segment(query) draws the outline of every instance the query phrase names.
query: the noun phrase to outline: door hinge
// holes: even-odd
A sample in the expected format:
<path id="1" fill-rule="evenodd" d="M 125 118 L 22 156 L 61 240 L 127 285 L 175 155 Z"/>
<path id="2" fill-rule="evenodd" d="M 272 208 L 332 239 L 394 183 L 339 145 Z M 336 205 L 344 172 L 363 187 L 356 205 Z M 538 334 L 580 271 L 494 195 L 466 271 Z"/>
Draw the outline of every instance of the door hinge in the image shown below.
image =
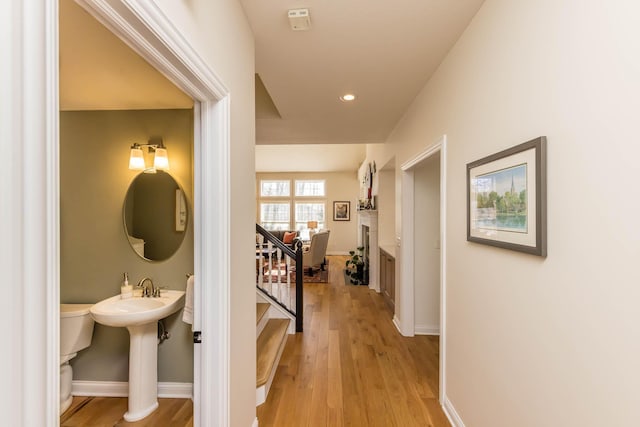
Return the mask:
<path id="1" fill-rule="evenodd" d="M 193 334 L 193 342 L 196 343 L 201 343 L 201 331 L 194 331 Z"/>

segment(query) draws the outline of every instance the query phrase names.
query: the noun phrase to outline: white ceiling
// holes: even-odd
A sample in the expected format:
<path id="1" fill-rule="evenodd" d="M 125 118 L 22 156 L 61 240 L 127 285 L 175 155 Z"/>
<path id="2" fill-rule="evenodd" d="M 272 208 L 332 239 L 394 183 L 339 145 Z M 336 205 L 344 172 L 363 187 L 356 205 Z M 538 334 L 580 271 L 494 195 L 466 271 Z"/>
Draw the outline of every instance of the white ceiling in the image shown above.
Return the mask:
<path id="1" fill-rule="evenodd" d="M 256 160 L 256 172 L 323 172 L 346 171 L 356 171 L 366 156 L 366 146 L 362 144 L 333 144 L 331 145 L 257 145 L 255 154 Z"/>
<path id="2" fill-rule="evenodd" d="M 281 117 L 257 118 L 257 144 L 366 143 L 383 142 L 409 105 L 467 26 L 484 0 L 404 0 L 400 2 L 385 0 L 359 0 L 341 1 L 319 0 L 240 0 L 254 32 L 256 47 L 256 68 Z M 293 8 L 309 8 L 312 28 L 308 31 L 292 31 L 288 22 L 287 11 Z M 358 98 L 350 105 L 337 99 L 347 92 L 354 92 Z"/>
<path id="3" fill-rule="evenodd" d="M 404 0 L 396 4 L 385 0 L 352 0 L 345 2 L 322 0 L 240 0 L 254 32 L 256 47 L 256 135 L 256 171 L 323 171 L 356 170 L 365 156 L 364 146 L 350 145 L 383 142 L 406 109 L 464 30 L 484 0 Z M 60 110 L 100 110 L 192 108 L 193 101 L 72 0 L 60 0 Z M 309 8 L 312 28 L 308 31 L 291 31 L 286 12 L 292 8 Z M 340 102 L 339 96 L 351 91 L 359 97 L 351 104 Z M 269 149 L 260 147 L 265 144 L 276 145 Z M 283 145 L 300 144 L 295 149 Z M 316 144 L 332 144 L 324 148 Z"/>

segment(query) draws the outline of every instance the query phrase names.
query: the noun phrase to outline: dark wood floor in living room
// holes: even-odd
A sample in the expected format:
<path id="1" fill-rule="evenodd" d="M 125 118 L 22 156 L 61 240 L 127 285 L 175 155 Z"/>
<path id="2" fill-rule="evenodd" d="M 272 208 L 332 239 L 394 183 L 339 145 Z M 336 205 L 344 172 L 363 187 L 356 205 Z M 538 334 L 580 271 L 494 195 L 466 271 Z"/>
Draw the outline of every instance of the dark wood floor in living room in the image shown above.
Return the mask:
<path id="1" fill-rule="evenodd" d="M 330 260 L 329 283 L 304 283 L 304 332 L 289 337 L 266 402 L 257 409 L 259 427 L 346 426 L 430 426 L 437 427 L 450 425 L 438 402 L 438 366 L 439 344 L 438 337 L 418 336 L 410 338 L 401 336 L 391 321 L 392 316 L 381 295 L 363 286 L 345 284 L 343 269 L 346 257 L 332 256 Z"/>

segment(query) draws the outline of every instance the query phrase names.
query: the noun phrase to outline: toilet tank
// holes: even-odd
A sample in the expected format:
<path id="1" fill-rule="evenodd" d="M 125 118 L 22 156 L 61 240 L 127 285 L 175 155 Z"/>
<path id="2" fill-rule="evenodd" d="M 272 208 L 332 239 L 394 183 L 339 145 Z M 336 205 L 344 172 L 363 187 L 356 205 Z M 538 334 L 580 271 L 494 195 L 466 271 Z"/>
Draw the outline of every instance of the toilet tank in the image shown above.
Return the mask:
<path id="1" fill-rule="evenodd" d="M 91 343 L 94 326 L 94 321 L 89 312 L 93 304 L 60 304 L 60 355 L 63 356 L 75 353 L 88 347 Z"/>

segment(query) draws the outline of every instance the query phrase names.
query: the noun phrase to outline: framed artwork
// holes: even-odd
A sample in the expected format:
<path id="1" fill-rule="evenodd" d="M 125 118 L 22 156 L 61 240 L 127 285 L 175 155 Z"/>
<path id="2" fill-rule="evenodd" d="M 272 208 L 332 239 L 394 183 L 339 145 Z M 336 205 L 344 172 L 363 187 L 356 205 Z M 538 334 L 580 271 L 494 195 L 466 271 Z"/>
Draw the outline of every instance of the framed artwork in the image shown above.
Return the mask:
<path id="1" fill-rule="evenodd" d="M 546 238 L 546 137 L 542 136 L 535 139 L 467 164 L 467 241 L 475 242 L 545 257 L 547 256 Z"/>
<path id="2" fill-rule="evenodd" d="M 333 201 L 333 221 L 350 221 L 350 201 Z"/>

